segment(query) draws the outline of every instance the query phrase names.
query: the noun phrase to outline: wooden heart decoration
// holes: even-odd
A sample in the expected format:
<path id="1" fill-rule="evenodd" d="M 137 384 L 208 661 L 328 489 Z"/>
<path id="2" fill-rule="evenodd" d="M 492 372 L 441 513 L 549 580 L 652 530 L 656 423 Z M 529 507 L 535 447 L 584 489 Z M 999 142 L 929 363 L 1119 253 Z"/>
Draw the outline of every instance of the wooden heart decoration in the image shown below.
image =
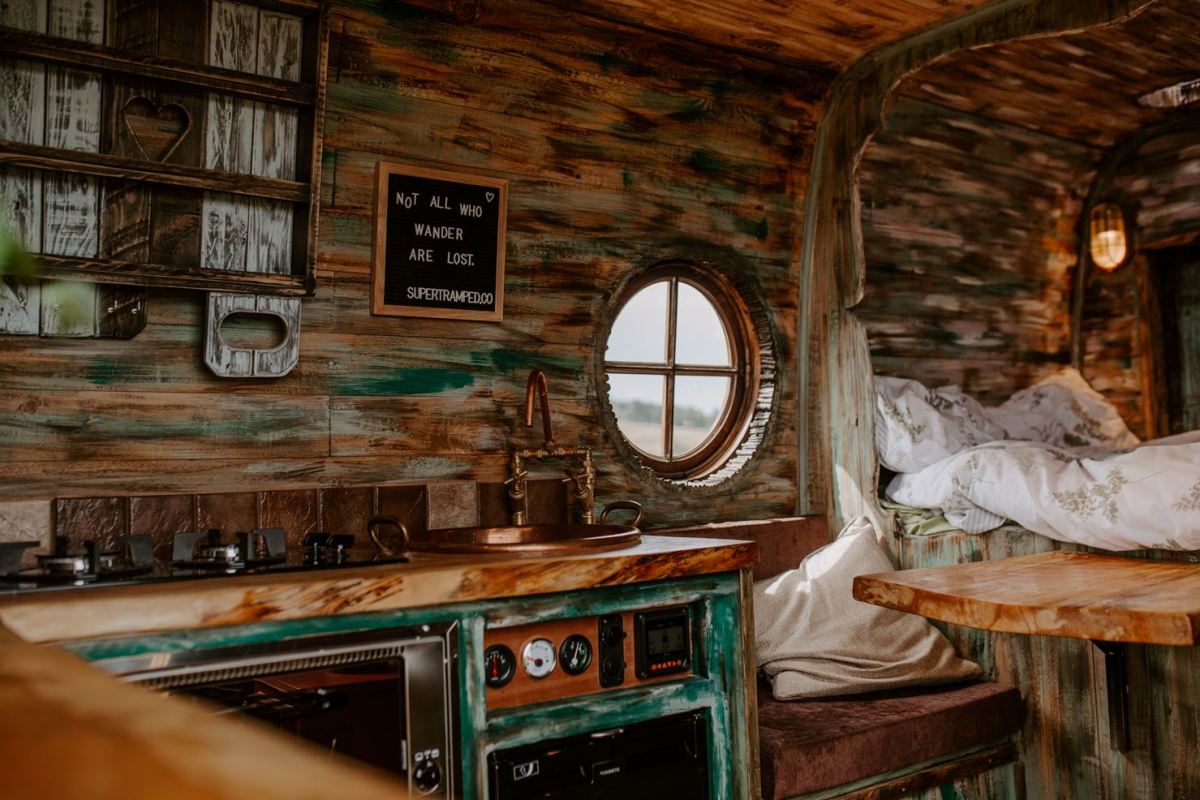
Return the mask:
<path id="1" fill-rule="evenodd" d="M 191 125 L 190 115 L 183 106 L 176 104 L 158 105 L 145 96 L 134 96 L 124 104 L 123 111 L 124 122 L 136 146 L 144 159 L 152 161 L 166 161 L 177 149 L 189 133 Z"/>

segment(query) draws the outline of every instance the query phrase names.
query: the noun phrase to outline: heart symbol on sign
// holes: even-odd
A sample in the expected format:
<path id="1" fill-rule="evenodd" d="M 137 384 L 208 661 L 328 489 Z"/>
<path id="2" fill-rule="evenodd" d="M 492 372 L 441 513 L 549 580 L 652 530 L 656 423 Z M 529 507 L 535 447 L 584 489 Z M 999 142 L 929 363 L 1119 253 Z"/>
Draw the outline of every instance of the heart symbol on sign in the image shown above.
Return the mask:
<path id="1" fill-rule="evenodd" d="M 134 96 L 124 104 L 123 113 L 124 121 L 135 145 L 144 159 L 154 161 L 166 161 L 180 145 L 190 131 L 190 116 L 185 108 L 177 104 L 157 105 L 145 96 Z"/>
<path id="2" fill-rule="evenodd" d="M 493 201 L 495 196 L 493 192 L 486 192 L 485 195 L 486 199 L 489 203 Z"/>

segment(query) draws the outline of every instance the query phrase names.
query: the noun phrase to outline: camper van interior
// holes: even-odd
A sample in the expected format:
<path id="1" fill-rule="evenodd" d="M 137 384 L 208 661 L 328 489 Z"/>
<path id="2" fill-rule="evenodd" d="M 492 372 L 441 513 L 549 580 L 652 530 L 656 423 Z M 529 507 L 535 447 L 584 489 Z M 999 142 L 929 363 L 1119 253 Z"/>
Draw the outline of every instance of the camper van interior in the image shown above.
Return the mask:
<path id="1" fill-rule="evenodd" d="M 95 800 L 399 800 L 1161 800 L 1200 797 L 1200 3 L 1178 0 L 0 0 L 0 798 Z"/>

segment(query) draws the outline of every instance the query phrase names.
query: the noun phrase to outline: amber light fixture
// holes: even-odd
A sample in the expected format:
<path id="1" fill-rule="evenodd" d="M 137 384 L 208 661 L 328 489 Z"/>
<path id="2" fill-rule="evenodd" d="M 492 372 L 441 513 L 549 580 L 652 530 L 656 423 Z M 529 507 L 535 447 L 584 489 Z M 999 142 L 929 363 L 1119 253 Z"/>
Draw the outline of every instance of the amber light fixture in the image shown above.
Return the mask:
<path id="1" fill-rule="evenodd" d="M 1129 250 L 1124 214 L 1119 206 L 1113 203 L 1102 203 L 1093 207 L 1090 214 L 1089 235 L 1089 245 L 1092 262 L 1101 269 L 1107 271 L 1116 270 L 1127 261 Z"/>

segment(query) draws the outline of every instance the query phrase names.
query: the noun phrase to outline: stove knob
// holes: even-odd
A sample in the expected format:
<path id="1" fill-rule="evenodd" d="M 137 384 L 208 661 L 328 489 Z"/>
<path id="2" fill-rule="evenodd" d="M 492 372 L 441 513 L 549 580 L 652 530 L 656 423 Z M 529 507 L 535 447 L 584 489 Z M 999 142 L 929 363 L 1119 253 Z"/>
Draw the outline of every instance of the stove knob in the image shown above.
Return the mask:
<path id="1" fill-rule="evenodd" d="M 420 794 L 427 795 L 437 791 L 441 787 L 442 773 L 439 764 L 432 760 L 426 760 L 417 764 L 412 773 L 412 783 Z"/>

